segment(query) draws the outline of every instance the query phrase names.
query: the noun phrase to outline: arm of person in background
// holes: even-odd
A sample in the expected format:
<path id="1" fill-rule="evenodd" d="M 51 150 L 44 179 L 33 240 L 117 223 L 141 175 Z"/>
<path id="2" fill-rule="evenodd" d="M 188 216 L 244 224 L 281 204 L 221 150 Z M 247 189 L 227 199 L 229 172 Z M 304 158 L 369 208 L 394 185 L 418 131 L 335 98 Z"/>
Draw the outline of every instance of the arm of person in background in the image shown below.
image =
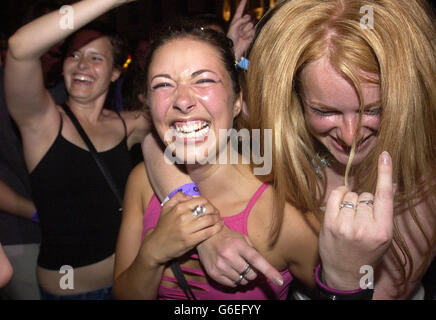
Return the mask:
<path id="1" fill-rule="evenodd" d="M 66 38 L 72 33 L 101 15 L 114 8 L 125 3 L 131 2 L 133 0 L 83 0 L 75 3 L 70 7 L 74 15 L 74 28 L 72 29 L 60 26 L 61 16 L 60 12 L 55 11 L 45 15 L 23 26 L 13 35 L 8 39 L 8 50 L 6 67 L 5 72 L 5 90 L 10 113 L 18 123 L 20 125 L 32 116 L 46 113 L 48 108 L 54 104 L 45 89 L 41 64 L 40 57 L 52 47 Z M 25 87 L 22 83 L 26 83 Z"/>
<path id="2" fill-rule="evenodd" d="M 244 9 L 246 5 L 247 0 L 242 0 L 239 5 L 236 11 L 228 29 L 227 36 L 229 38 L 233 41 L 233 46 L 235 54 L 235 60 L 238 61 L 246 52 L 250 46 L 254 38 L 255 34 L 255 28 L 250 16 L 249 14 L 243 15 Z"/>
<path id="3" fill-rule="evenodd" d="M 235 275 L 239 274 L 237 267 L 248 263 L 259 272 L 263 274 L 272 281 L 280 285 L 283 279 L 280 273 L 261 255 L 255 250 L 247 237 L 224 226 L 220 232 L 198 245 L 197 248 L 200 260 L 209 276 L 218 282 L 224 285 L 234 287 Z M 193 182 L 189 176 L 183 172 L 175 165 L 166 163 L 164 159 L 164 153 L 161 146 L 153 135 L 149 134 L 144 140 L 142 148 L 150 183 L 155 193 L 161 201 L 171 192 L 182 185 Z M 251 281 L 258 275 L 253 271 L 247 274 L 246 278 Z M 246 285 L 248 281 L 244 279 L 240 284 Z"/>
<path id="4" fill-rule="evenodd" d="M 159 285 L 164 271 L 170 261 L 181 256 L 212 235 L 221 230 L 222 224 L 217 210 L 203 198 L 199 197 L 193 198 L 181 193 L 175 194 L 163 207 L 156 227 L 147 231 L 142 242 L 144 213 L 153 193 L 151 188 L 147 181 L 147 175 L 142 162 L 130 174 L 126 189 L 122 222 L 117 243 L 115 263 L 113 292 L 115 297 L 119 299 L 156 299 Z M 198 216 L 193 216 L 192 209 L 197 205 L 206 205 L 206 213 Z"/>
<path id="5" fill-rule="evenodd" d="M 23 197 L 18 194 L 11 188 L 6 184 L 0 180 L 0 210 L 24 218 L 31 219 L 35 211 L 35 207 L 32 201 L 28 200 L 27 198 Z"/>
<path id="6" fill-rule="evenodd" d="M 0 288 L 2 288 L 8 284 L 13 275 L 13 269 L 7 257 L 4 252 L 1 243 L 0 246 Z"/>
<path id="7" fill-rule="evenodd" d="M 150 118 L 148 112 L 140 110 L 136 110 L 132 111 L 123 111 L 120 113 L 123 118 L 126 122 L 128 130 L 128 137 L 127 144 L 129 149 L 134 145 L 142 142 L 147 134 L 150 133 L 152 127 L 152 123 Z"/>

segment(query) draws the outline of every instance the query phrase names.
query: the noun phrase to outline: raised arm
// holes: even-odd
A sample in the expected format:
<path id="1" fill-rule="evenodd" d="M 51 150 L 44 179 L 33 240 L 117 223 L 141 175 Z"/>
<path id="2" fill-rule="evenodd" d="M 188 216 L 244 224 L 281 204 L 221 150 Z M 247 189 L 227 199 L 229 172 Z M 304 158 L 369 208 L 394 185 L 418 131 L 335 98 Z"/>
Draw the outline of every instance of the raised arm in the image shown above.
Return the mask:
<path id="1" fill-rule="evenodd" d="M 70 8 L 74 24 L 74 29 L 64 28 L 60 23 L 62 16 L 59 11 L 52 12 L 32 21 L 21 28 L 9 39 L 7 59 L 5 71 L 5 90 L 9 111 L 19 127 L 36 124 L 31 120 L 38 116 L 42 120 L 46 114 L 52 112 L 54 108 L 54 103 L 45 89 L 40 58 L 43 54 L 56 44 L 67 37 L 80 28 L 111 9 L 131 1 L 109 0 L 84 0 L 73 4 Z"/>
<path id="2" fill-rule="evenodd" d="M 131 2 L 131 0 L 82 0 L 69 7 L 73 19 L 74 29 L 65 28 L 60 22 L 62 17 L 57 10 L 32 21 L 21 28 L 9 39 L 9 47 L 5 71 L 5 95 L 9 112 L 17 124 L 23 140 L 23 149 L 28 170 L 32 171 L 54 140 L 58 132 L 60 124 L 60 115 L 55 103 L 44 86 L 43 73 L 40 58 L 43 53 L 47 51 L 54 45 L 102 14 L 124 3 Z"/>
<path id="3" fill-rule="evenodd" d="M 336 290 L 348 291 L 362 288 L 362 270 L 374 270 L 379 263 L 391 244 L 393 232 L 393 196 L 392 173 L 392 162 L 389 153 L 385 152 L 380 155 L 378 163 L 378 175 L 375 195 L 368 193 L 357 194 L 349 191 L 344 185 L 332 191 L 328 200 L 319 239 L 320 256 L 323 264 L 322 276 L 326 285 Z M 365 285 L 374 285 L 374 279 Z"/>
<path id="4" fill-rule="evenodd" d="M 234 47 L 235 59 L 238 60 L 244 55 L 250 46 L 254 38 L 255 34 L 255 28 L 253 23 L 249 14 L 243 15 L 247 0 L 242 0 L 239 5 L 235 12 L 234 16 L 231 22 L 227 33 L 227 37 L 233 41 Z"/>

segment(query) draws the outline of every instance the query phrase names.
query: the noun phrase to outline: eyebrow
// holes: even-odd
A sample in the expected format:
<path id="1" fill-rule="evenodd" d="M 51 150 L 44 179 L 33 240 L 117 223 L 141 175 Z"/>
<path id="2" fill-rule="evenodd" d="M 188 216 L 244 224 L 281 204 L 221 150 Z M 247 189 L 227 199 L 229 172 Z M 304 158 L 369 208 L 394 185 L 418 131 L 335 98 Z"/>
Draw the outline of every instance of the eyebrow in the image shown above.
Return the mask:
<path id="1" fill-rule="evenodd" d="M 101 57 L 109 58 L 107 57 L 109 56 L 104 53 L 93 50 L 89 50 L 91 51 L 88 51 L 89 54 L 103 56 Z M 78 52 L 82 54 L 86 54 L 87 52 L 84 52 L 80 50 L 80 47 L 79 49 L 75 49 L 70 52 L 73 53 Z"/>
<path id="2" fill-rule="evenodd" d="M 326 110 L 336 110 L 337 108 L 319 103 L 314 103 L 306 101 L 307 104 L 311 107 L 317 108 L 322 108 Z M 368 109 L 378 105 L 380 105 L 381 101 L 382 100 L 378 100 L 374 102 L 366 105 L 365 104 L 364 109 Z"/>
<path id="3" fill-rule="evenodd" d="M 192 73 L 191 77 L 193 78 L 203 73 L 208 72 L 212 73 L 216 75 L 218 75 L 215 72 L 207 69 L 202 69 L 197 71 L 193 73 Z"/>
<path id="4" fill-rule="evenodd" d="M 208 69 L 203 69 L 196 71 L 191 74 L 191 78 L 194 78 L 198 76 L 203 73 L 208 72 L 210 72 L 218 76 L 215 72 Z M 172 80 L 172 77 L 168 74 L 157 74 L 151 78 L 151 82 L 152 81 L 156 78 L 161 77 L 167 78 L 171 80 Z"/>
<path id="5" fill-rule="evenodd" d="M 171 80 L 172 80 L 171 76 L 168 74 L 158 74 L 154 76 L 153 76 L 151 80 L 152 82 L 155 78 L 162 77 L 167 78 Z"/>
<path id="6" fill-rule="evenodd" d="M 96 51 L 91 51 L 88 53 L 92 54 L 99 55 L 106 57 L 107 55 L 104 53 Z"/>

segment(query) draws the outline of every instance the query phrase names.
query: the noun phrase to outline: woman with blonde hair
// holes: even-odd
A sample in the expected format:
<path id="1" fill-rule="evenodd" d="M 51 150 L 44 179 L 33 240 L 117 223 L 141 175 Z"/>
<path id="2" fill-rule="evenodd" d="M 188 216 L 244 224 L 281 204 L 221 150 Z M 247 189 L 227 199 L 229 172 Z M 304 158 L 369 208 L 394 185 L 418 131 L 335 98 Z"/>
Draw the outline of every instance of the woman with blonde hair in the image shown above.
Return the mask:
<path id="1" fill-rule="evenodd" d="M 329 244 L 335 230 L 349 239 L 365 242 L 371 236 L 365 228 L 350 229 L 339 221 L 333 223 L 323 217 L 327 199 L 334 189 L 342 185 L 353 191 L 341 204 L 342 208 L 354 209 L 363 205 L 372 207 L 373 201 L 367 192 L 375 192 L 378 157 L 385 149 L 392 155 L 393 179 L 396 186 L 392 245 L 375 270 L 375 298 L 386 299 L 408 298 L 414 291 L 435 254 L 436 220 L 432 212 L 436 204 L 435 194 L 436 108 L 435 76 L 436 72 L 434 19 L 425 1 L 387 0 L 368 1 L 362 0 L 291 0 L 281 2 L 263 19 L 249 57 L 251 63 L 247 76 L 247 100 L 250 128 L 255 129 L 272 129 L 272 172 L 266 176 L 259 176 L 260 180 L 273 182 L 277 194 L 275 212 L 271 227 L 272 243 L 283 218 L 282 209 L 285 202 L 289 202 L 301 211 L 316 213 L 322 223 L 319 242 L 320 249 Z M 229 253 L 228 248 L 219 248 L 212 259 L 220 262 L 238 259 L 241 251 Z M 341 267 L 346 259 L 355 254 L 344 246 L 343 257 L 335 266 L 323 266 L 323 274 L 333 274 L 330 270 Z M 228 264 L 213 273 L 215 280 L 231 273 L 232 265 Z M 348 222 L 360 224 L 364 217 L 350 214 Z M 356 268 L 349 281 L 356 283 L 362 275 Z"/>
<path id="2" fill-rule="evenodd" d="M 423 1 L 385 0 L 381 1 L 343 0 L 320 1 L 316 0 L 284 1 L 268 18 L 259 33 L 250 56 L 252 64 L 247 76 L 249 114 L 262 114 L 249 120 L 253 128 L 271 128 L 276 134 L 273 144 L 273 170 L 266 180 L 273 180 L 279 196 L 279 209 L 285 199 L 301 210 L 321 213 L 327 195 L 344 181 L 353 191 L 374 191 L 377 174 L 377 156 L 385 149 L 391 154 L 393 163 L 393 180 L 397 185 L 395 203 L 394 240 L 390 251 L 385 255 L 377 275 L 379 286 L 384 288 L 380 296 L 386 298 L 407 297 L 422 276 L 435 254 L 436 221 L 432 211 L 435 205 L 436 141 L 436 87 L 435 30 L 434 21 Z"/>

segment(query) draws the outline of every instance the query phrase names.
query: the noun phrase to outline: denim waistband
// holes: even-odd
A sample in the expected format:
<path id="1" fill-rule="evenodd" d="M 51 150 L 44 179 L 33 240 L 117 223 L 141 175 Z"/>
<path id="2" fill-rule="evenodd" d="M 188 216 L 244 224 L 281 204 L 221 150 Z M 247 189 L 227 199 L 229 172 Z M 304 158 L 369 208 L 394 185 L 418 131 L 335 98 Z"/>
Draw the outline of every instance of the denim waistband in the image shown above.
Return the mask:
<path id="1" fill-rule="evenodd" d="M 107 286 L 96 290 L 78 294 L 66 295 L 59 295 L 50 293 L 44 290 L 43 288 L 39 287 L 40 292 L 41 296 L 41 300 L 112 300 L 112 285 Z"/>

